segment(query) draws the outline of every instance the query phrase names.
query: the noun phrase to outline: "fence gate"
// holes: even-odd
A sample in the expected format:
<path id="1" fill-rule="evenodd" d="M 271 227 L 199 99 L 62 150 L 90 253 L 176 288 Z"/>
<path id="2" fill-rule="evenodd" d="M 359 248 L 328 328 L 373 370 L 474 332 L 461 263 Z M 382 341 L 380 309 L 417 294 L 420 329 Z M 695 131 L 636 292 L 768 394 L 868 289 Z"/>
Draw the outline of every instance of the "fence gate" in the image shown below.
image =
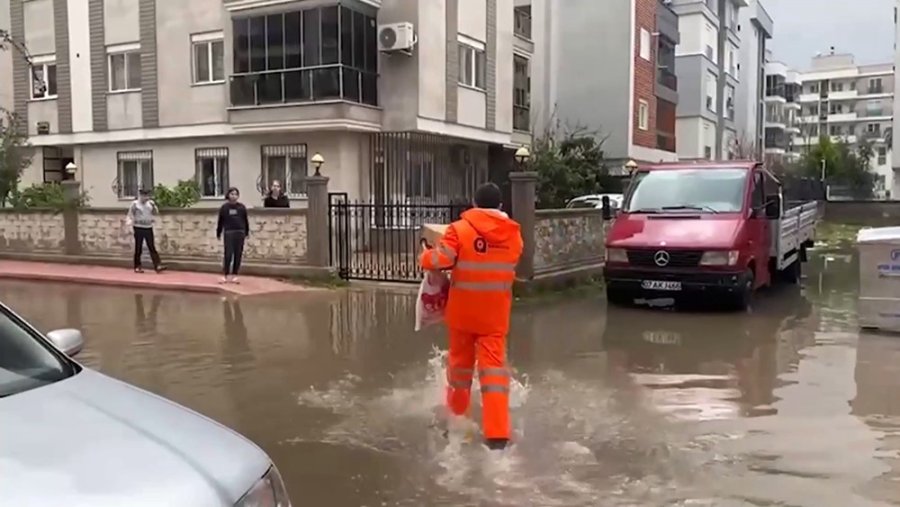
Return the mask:
<path id="1" fill-rule="evenodd" d="M 399 282 L 419 282 L 423 274 L 417 263 L 421 249 L 419 242 L 421 225 L 428 223 L 448 223 L 456 219 L 468 206 L 463 205 L 418 203 L 410 201 L 392 202 L 374 202 L 348 199 L 347 193 L 330 193 L 329 197 L 330 253 L 331 262 L 342 279 Z"/>

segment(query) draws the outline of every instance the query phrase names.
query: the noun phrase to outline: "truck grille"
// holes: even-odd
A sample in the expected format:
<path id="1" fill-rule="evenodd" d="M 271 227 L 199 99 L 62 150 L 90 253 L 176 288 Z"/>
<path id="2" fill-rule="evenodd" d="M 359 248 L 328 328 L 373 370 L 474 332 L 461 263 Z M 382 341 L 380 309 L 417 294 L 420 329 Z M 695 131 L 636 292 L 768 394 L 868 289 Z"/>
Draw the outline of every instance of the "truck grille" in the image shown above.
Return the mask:
<path id="1" fill-rule="evenodd" d="M 694 250 L 676 250 L 654 249 L 628 249 L 626 252 L 630 264 L 635 266 L 659 268 L 678 268 L 695 267 L 699 265 L 703 252 Z M 658 252 L 665 252 L 668 256 L 668 263 L 663 266 L 658 265 L 655 259 Z"/>

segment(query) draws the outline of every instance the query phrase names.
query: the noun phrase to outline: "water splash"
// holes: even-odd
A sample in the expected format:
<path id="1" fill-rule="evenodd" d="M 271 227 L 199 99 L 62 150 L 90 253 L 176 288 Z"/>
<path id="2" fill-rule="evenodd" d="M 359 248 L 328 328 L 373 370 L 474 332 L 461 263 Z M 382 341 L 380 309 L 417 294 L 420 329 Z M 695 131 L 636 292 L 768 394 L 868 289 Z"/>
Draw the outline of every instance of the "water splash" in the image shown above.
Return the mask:
<path id="1" fill-rule="evenodd" d="M 659 415 L 635 411 L 633 399 L 625 411 L 613 389 L 598 382 L 573 379 L 558 371 L 547 371 L 533 382 L 526 375 L 514 374 L 510 388 L 510 403 L 515 445 L 503 452 L 491 452 L 479 443 L 480 399 L 476 394 L 472 399 L 472 420 L 444 416 L 446 351 L 435 349 L 426 364 L 395 375 L 396 387 L 364 395 L 360 377 L 348 375 L 321 390 L 312 388 L 298 397 L 301 405 L 329 410 L 342 418 L 317 438 L 321 441 L 337 445 L 357 447 L 413 459 L 424 482 L 433 482 L 449 495 L 445 500 L 431 498 L 432 505 L 476 504 L 498 506 L 539 506 L 650 505 L 671 505 L 674 499 L 684 498 L 684 489 L 676 486 L 678 471 L 696 469 L 687 463 L 678 463 L 672 456 L 672 436 L 659 429 Z M 446 438 L 432 427 L 444 417 L 448 434 Z M 476 378 L 472 393 L 479 392 Z"/>

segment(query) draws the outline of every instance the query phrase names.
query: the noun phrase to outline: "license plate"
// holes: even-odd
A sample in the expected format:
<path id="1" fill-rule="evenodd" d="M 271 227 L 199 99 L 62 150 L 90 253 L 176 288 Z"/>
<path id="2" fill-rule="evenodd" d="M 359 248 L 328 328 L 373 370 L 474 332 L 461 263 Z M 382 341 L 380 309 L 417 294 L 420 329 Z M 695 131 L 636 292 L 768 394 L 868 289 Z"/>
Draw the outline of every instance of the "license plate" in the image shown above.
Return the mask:
<path id="1" fill-rule="evenodd" d="M 642 282 L 642 288 L 648 290 L 673 291 L 681 291 L 682 287 L 681 282 L 677 281 L 660 281 L 646 280 Z"/>
<path id="2" fill-rule="evenodd" d="M 647 331 L 643 333 L 643 339 L 648 342 L 656 344 L 669 345 L 676 345 L 681 343 L 681 336 L 679 333 L 663 331 Z"/>

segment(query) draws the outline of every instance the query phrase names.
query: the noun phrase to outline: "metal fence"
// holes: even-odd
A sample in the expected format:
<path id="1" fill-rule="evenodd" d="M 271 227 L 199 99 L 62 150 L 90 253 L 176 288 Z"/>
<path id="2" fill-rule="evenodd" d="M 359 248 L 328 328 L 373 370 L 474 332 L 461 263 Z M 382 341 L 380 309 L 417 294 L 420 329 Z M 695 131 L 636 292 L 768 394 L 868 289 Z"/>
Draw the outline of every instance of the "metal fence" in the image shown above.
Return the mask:
<path id="1" fill-rule="evenodd" d="M 404 201 L 387 203 L 349 200 L 346 193 L 334 193 L 330 195 L 329 216 L 331 235 L 330 248 L 332 265 L 336 267 L 341 279 L 354 280 L 409 282 L 421 281 L 422 273 L 418 261 L 420 250 L 420 230 L 423 224 L 447 224 L 457 219 L 470 206 L 457 204 L 422 204 Z"/>

